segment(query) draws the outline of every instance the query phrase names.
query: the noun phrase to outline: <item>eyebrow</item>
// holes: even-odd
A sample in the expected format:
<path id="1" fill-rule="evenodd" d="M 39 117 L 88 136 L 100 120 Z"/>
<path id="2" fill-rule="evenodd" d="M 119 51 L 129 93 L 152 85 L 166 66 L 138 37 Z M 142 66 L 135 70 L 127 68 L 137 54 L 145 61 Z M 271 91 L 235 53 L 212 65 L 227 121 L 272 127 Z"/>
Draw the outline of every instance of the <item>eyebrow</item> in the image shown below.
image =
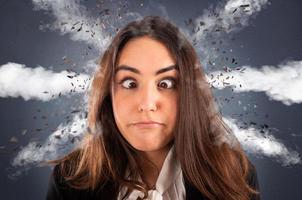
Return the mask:
<path id="1" fill-rule="evenodd" d="M 137 69 L 133 67 L 126 65 L 121 65 L 117 67 L 115 71 L 115 75 L 118 71 L 123 70 L 125 70 L 130 71 L 137 74 L 141 74 L 141 72 Z M 156 71 L 155 75 L 156 75 L 172 70 L 179 70 L 178 66 L 176 65 L 172 65 L 167 67 L 162 68 L 157 71 Z"/>

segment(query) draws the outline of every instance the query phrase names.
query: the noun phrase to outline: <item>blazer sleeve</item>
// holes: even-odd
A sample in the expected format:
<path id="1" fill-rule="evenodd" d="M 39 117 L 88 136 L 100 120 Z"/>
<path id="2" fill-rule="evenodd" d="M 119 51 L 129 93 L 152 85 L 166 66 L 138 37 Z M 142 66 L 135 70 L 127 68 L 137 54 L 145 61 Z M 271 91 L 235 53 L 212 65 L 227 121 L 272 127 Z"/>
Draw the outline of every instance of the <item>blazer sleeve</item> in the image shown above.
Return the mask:
<path id="1" fill-rule="evenodd" d="M 61 175 L 60 172 L 58 165 L 56 165 L 53 170 L 50 176 L 48 186 L 46 197 L 46 200 L 62 200 L 71 199 L 75 200 L 82 199 L 87 199 L 89 193 L 85 191 L 74 189 L 69 186 Z"/>
<path id="2" fill-rule="evenodd" d="M 259 194 L 256 194 L 252 195 L 251 200 L 260 200 L 260 189 L 258 180 L 257 175 L 256 167 L 251 163 L 250 162 L 250 166 L 251 166 L 249 171 L 248 178 L 247 176 L 248 183 L 251 187 L 259 192 Z"/>
<path id="3" fill-rule="evenodd" d="M 59 179 L 57 177 L 58 168 L 56 165 L 53 169 L 49 179 L 47 192 L 46 199 L 47 200 L 64 200 L 63 195 L 60 189 Z"/>
<path id="4" fill-rule="evenodd" d="M 117 189 L 116 186 L 113 181 L 109 181 L 104 184 L 103 187 L 96 189 L 98 190 L 92 191 L 85 189 L 81 190 L 70 187 L 61 175 L 58 164 L 56 165 L 53 170 L 50 176 L 48 186 L 46 197 L 46 200 L 79 200 L 96 199 L 103 200 L 112 199 L 116 199 L 117 197 L 117 192 L 116 194 Z"/>

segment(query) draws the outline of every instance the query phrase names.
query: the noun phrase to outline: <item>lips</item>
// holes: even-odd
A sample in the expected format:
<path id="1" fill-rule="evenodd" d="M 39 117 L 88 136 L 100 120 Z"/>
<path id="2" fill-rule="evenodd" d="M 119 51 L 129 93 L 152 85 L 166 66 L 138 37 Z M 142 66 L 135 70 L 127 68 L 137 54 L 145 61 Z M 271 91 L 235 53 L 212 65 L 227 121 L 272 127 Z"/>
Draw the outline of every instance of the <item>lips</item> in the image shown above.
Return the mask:
<path id="1" fill-rule="evenodd" d="M 140 128 L 154 128 L 162 126 L 163 124 L 158 122 L 152 121 L 141 121 L 139 122 L 133 123 L 134 126 Z"/>
<path id="2" fill-rule="evenodd" d="M 134 123 L 135 124 L 161 124 L 161 123 L 153 121 L 142 121 Z"/>

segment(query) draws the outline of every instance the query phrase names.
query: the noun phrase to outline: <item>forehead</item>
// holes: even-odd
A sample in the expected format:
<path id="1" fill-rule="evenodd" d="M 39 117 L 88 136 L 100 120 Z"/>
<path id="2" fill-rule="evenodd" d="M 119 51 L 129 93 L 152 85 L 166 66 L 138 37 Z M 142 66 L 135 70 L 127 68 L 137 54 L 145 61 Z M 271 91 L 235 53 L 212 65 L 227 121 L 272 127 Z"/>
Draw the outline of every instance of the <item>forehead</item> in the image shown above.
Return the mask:
<path id="1" fill-rule="evenodd" d="M 152 72 L 157 71 L 164 67 L 168 67 L 176 64 L 174 59 L 167 47 L 162 43 L 156 40 L 146 36 L 130 40 L 126 44 L 121 51 L 118 58 L 117 63 L 117 68 L 122 65 L 127 66 L 131 66 L 138 69 L 139 71 L 146 72 Z M 124 71 L 123 69 L 118 71 Z"/>

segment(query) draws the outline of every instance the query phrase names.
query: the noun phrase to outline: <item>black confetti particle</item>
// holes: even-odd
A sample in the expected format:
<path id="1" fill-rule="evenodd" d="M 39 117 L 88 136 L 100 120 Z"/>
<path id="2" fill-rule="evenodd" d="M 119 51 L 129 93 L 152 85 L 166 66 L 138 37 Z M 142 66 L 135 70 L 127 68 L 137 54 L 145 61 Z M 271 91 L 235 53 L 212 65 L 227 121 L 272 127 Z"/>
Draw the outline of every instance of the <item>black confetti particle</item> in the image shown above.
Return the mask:
<path id="1" fill-rule="evenodd" d="M 53 136 L 57 139 L 61 139 L 61 137 L 62 136 L 58 135 Z"/>
<path id="2" fill-rule="evenodd" d="M 252 125 L 256 125 L 258 123 L 252 122 L 249 123 Z"/>
<path id="3" fill-rule="evenodd" d="M 70 113 L 76 113 L 80 112 L 80 110 L 74 110 Z"/>
<path id="4" fill-rule="evenodd" d="M 244 4 L 239 6 L 245 8 L 251 6 L 248 4 Z"/>

